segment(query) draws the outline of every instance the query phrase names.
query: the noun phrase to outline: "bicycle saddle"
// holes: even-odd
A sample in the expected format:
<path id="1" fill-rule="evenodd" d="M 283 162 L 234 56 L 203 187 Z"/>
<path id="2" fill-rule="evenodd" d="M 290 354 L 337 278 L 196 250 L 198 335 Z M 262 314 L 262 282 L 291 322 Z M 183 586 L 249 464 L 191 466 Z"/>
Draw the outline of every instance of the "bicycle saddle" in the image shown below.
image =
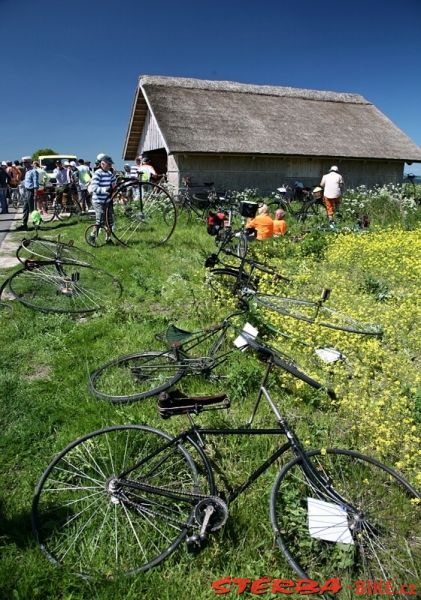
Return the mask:
<path id="1" fill-rule="evenodd" d="M 216 408 L 228 408 L 230 404 L 229 398 L 224 393 L 213 396 L 195 396 L 189 397 L 178 390 L 170 390 L 169 392 L 163 391 L 159 396 L 158 403 L 159 413 L 162 418 L 168 418 L 177 414 L 198 413 L 215 404 L 222 405 Z"/>

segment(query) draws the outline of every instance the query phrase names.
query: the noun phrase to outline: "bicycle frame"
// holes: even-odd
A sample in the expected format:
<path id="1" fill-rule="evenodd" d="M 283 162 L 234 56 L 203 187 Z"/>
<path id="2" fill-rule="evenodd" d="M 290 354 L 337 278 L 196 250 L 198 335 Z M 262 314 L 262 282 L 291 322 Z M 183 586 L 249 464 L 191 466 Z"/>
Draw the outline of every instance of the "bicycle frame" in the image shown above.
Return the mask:
<path id="1" fill-rule="evenodd" d="M 206 360 L 211 360 L 211 365 L 207 368 L 212 369 L 224 363 L 233 352 L 237 352 L 235 348 L 218 354 L 226 338 L 228 330 L 232 327 L 231 318 L 236 315 L 243 314 L 244 311 L 238 311 L 225 318 L 223 322 L 202 330 L 192 333 L 185 343 L 175 342 L 170 342 L 169 347 L 165 352 L 169 349 L 175 352 L 177 360 L 181 361 L 186 368 L 192 371 L 196 369 L 202 370 L 206 369 Z M 217 336 L 206 355 L 197 357 L 190 356 L 189 353 L 195 348 L 201 345 L 207 340 Z"/>
<path id="2" fill-rule="evenodd" d="M 309 459 L 298 437 L 282 415 L 272 398 L 266 386 L 268 378 L 274 366 L 273 360 L 268 360 L 267 367 L 259 388 L 258 396 L 249 419 L 243 427 L 237 428 L 201 428 L 193 422 L 192 416 L 187 414 L 192 426 L 158 448 L 118 475 L 117 480 L 121 485 L 145 491 L 155 491 L 159 495 L 170 497 L 193 504 L 206 497 L 198 494 L 189 494 L 161 488 L 126 479 L 131 473 L 170 448 L 185 443 L 191 444 L 199 454 L 205 465 L 206 471 L 212 475 L 211 482 L 214 486 L 212 467 L 213 462 L 206 456 L 204 436 L 221 436 L 242 435 L 246 436 L 261 435 L 283 435 L 287 436 L 287 441 L 277 449 L 249 475 L 247 479 L 223 496 L 228 503 L 232 502 L 248 489 L 261 475 L 267 471 L 274 462 L 290 449 L 301 460 L 302 468 L 312 484 L 321 489 L 333 500 L 340 503 L 346 509 L 355 511 L 355 507 L 350 506 L 347 502 L 315 468 Z M 277 422 L 277 428 L 251 428 L 260 403 L 264 396 Z M 161 460 L 165 460 L 165 454 Z"/>

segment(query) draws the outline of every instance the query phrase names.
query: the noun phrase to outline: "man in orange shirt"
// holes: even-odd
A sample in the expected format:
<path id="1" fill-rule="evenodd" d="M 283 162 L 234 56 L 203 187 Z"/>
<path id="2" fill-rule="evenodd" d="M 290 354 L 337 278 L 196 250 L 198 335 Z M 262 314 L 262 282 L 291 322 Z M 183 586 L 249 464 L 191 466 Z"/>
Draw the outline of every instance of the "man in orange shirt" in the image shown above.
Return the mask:
<path id="1" fill-rule="evenodd" d="M 258 215 L 247 223 L 247 228 L 255 228 L 257 232 L 257 240 L 261 240 L 268 239 L 272 237 L 274 232 L 273 220 L 269 214 L 269 209 L 265 204 L 260 207 L 258 211 Z"/>

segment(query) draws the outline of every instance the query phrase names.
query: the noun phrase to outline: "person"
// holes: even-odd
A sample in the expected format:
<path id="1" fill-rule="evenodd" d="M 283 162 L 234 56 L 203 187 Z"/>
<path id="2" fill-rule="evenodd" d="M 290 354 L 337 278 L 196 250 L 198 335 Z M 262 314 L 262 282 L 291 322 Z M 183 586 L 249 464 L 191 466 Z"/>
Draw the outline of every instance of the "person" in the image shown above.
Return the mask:
<path id="1" fill-rule="evenodd" d="M 88 200 L 89 196 L 88 191 L 88 186 L 91 180 L 91 174 L 88 167 L 85 164 L 84 159 L 79 159 L 78 162 L 79 164 L 77 168 L 79 172 L 79 183 L 78 190 L 79 202 L 81 206 L 83 211 L 87 211 Z"/>
<path id="2" fill-rule="evenodd" d="M 35 210 L 41 211 L 42 214 L 45 214 L 47 210 L 47 203 L 46 199 L 45 190 L 49 183 L 49 178 L 47 173 L 40 165 L 39 161 L 34 161 L 35 167 L 38 173 L 38 177 L 39 187 L 36 194 L 36 203 Z"/>
<path id="3" fill-rule="evenodd" d="M 264 204 L 258 209 L 258 213 L 256 217 L 248 221 L 247 228 L 252 228 L 256 229 L 257 233 L 256 240 L 264 240 L 273 237 L 273 220 L 269 213 L 268 205 Z"/>
<path id="4" fill-rule="evenodd" d="M 284 236 L 287 231 L 287 224 L 284 219 L 285 215 L 285 211 L 279 207 L 275 212 L 275 217 L 273 221 L 273 233 L 274 237 Z"/>
<path id="5" fill-rule="evenodd" d="M 339 207 L 344 187 L 344 181 L 342 175 L 339 174 L 339 168 L 334 164 L 330 169 L 328 174 L 324 174 L 320 183 L 320 187 L 323 188 L 323 200 L 326 210 L 330 226 L 335 227 L 334 218 L 335 213 Z"/>
<path id="6" fill-rule="evenodd" d="M 6 169 L 8 163 L 4 162 L 4 164 L 2 163 L 0 167 L 0 214 L 8 214 L 7 193 L 8 187 L 10 180 L 10 176 Z"/>
<path id="7" fill-rule="evenodd" d="M 117 183 L 116 178 L 112 170 L 113 161 L 111 157 L 104 154 L 100 160 L 100 166 L 94 173 L 90 184 L 90 188 L 92 192 L 92 204 L 95 211 L 96 225 L 94 233 L 91 234 L 89 242 L 95 246 L 100 227 L 105 227 L 106 231 L 106 243 L 112 244 L 111 235 L 111 230 L 113 223 L 112 200 L 111 201 L 112 192 Z M 107 215 L 107 223 L 104 222 Z"/>
<path id="8" fill-rule="evenodd" d="M 140 170 L 142 173 L 142 181 L 150 181 L 155 182 L 159 180 L 159 176 L 152 164 L 152 162 L 150 158 L 146 156 L 142 156 Z"/>
<path id="9" fill-rule="evenodd" d="M 65 193 L 66 200 L 65 204 L 67 207 L 67 202 L 71 203 L 73 189 L 71 169 L 69 161 L 65 161 L 62 164 L 60 160 L 57 160 L 56 164 L 56 168 L 54 171 L 54 176 L 56 180 L 56 201 L 59 205 L 63 203 L 63 196 Z"/>
<path id="10" fill-rule="evenodd" d="M 35 207 L 35 199 L 37 191 L 39 187 L 39 177 L 36 168 L 37 164 L 35 160 L 30 167 L 26 170 L 24 181 L 24 204 L 22 225 L 16 228 L 16 230 L 28 230 L 28 222 L 29 214 L 33 212 Z"/>
<path id="11" fill-rule="evenodd" d="M 159 178 L 159 176 L 156 172 L 149 157 L 145 156 L 138 156 L 135 160 L 135 165 L 132 166 L 130 172 L 130 177 L 135 178 L 139 178 L 143 181 L 149 182 L 150 181 L 157 181 Z"/>

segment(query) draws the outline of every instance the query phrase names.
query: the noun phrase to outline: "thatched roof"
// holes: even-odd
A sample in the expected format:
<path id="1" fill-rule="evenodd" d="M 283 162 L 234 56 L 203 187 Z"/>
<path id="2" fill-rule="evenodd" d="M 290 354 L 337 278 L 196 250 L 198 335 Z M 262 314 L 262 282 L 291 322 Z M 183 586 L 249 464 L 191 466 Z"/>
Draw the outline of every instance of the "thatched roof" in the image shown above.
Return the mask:
<path id="1" fill-rule="evenodd" d="M 134 102 L 124 150 L 124 158 L 131 159 L 135 157 L 148 108 L 156 120 L 168 153 L 204 153 L 309 156 L 410 161 L 421 161 L 421 149 L 372 104 L 357 94 L 329 92 L 294 88 L 243 84 L 233 82 L 154 76 L 141 76 Z"/>

